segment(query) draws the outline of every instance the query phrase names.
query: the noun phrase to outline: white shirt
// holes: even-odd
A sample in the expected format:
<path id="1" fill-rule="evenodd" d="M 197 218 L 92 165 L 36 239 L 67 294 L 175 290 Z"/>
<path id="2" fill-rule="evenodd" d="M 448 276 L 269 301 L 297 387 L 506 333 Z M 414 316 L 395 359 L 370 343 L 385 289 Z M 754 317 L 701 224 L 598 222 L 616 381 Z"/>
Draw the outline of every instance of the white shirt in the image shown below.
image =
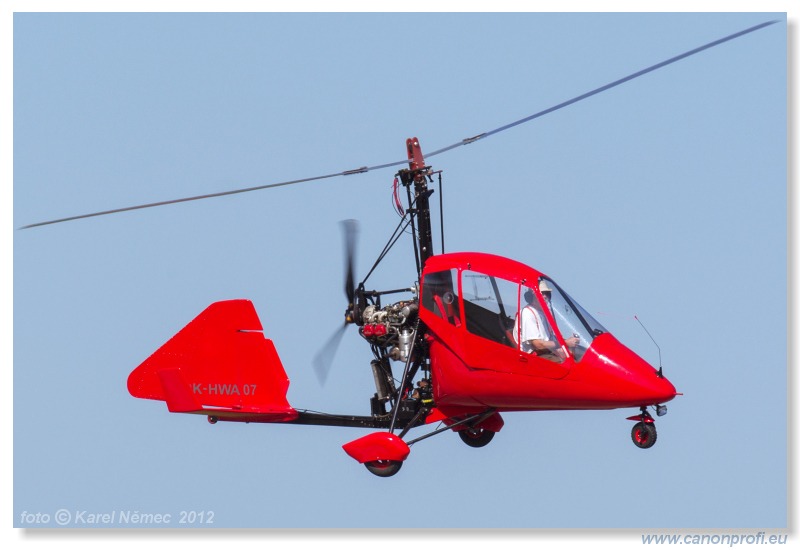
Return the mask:
<path id="1" fill-rule="evenodd" d="M 519 325 L 519 315 L 515 321 L 514 334 L 515 340 L 520 333 L 521 345 L 521 350 L 526 353 L 533 353 L 534 348 L 530 343 L 531 340 L 540 340 L 549 341 L 553 339 L 547 323 L 538 310 L 529 304 L 521 310 L 522 320 L 521 332 Z"/>

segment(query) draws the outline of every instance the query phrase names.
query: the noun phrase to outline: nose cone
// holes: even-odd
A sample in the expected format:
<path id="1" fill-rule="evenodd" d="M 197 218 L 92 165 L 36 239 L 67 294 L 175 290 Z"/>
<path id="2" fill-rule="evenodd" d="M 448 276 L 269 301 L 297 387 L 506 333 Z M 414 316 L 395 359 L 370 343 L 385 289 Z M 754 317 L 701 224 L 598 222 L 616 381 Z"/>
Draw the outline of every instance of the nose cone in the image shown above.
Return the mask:
<path id="1" fill-rule="evenodd" d="M 622 406 L 645 406 L 665 403 L 673 399 L 677 394 L 675 387 L 667 378 L 659 375 L 657 370 L 610 334 L 605 333 L 597 337 L 592 344 L 582 362 L 587 360 L 596 377 L 597 382 L 608 394 L 609 399 Z"/>
<path id="2" fill-rule="evenodd" d="M 662 404 L 673 399 L 677 394 L 675 387 L 667 378 L 658 376 L 657 370 L 654 376 L 645 375 L 636 381 L 637 388 L 634 390 L 642 395 L 647 404 Z"/>

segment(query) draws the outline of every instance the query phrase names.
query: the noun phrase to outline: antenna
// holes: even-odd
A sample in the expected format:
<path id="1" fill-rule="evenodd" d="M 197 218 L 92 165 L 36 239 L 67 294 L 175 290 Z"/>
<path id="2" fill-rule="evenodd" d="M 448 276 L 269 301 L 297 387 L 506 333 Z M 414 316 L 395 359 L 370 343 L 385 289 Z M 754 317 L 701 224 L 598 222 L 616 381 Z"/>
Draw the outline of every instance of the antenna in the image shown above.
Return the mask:
<path id="1" fill-rule="evenodd" d="M 634 317 L 637 321 L 642 327 L 653 342 L 656 346 L 658 350 L 659 359 L 659 363 L 658 376 L 663 378 L 663 368 L 661 360 L 661 352 L 660 348 L 657 343 L 653 337 L 646 328 L 643 323 L 639 320 L 638 316 L 634 315 Z"/>

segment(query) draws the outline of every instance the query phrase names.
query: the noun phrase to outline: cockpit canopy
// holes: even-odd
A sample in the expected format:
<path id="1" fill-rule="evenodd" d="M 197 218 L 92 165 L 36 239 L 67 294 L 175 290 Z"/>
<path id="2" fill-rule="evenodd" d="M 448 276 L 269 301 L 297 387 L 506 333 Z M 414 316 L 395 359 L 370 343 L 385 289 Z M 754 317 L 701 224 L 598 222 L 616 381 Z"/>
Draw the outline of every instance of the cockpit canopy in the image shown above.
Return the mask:
<path id="1" fill-rule="evenodd" d="M 527 266 L 504 258 L 482 254 L 457 254 L 436 257 L 427 263 L 423 278 L 421 302 L 422 307 L 455 326 L 464 328 L 470 333 L 525 353 L 535 354 L 555 362 L 562 362 L 569 354 L 578 362 L 597 335 L 607 332 L 605 328 L 551 279 Z M 443 264 L 437 270 L 436 263 Z"/>

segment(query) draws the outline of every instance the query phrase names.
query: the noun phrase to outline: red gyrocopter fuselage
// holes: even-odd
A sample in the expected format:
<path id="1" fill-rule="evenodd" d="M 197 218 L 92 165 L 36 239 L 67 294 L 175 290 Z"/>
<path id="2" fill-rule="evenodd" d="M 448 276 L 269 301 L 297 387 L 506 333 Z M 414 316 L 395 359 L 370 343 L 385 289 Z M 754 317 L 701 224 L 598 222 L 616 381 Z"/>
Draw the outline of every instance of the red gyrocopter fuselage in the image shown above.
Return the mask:
<path id="1" fill-rule="evenodd" d="M 357 325 L 361 336 L 368 341 L 375 358 L 370 363 L 377 390 L 370 400 L 370 415 L 345 415 L 313 412 L 291 406 L 286 399 L 289 380 L 272 341 L 264 337 L 263 328 L 251 301 L 235 300 L 214 303 L 131 373 L 127 385 L 132 396 L 166 401 L 170 411 L 206 415 L 212 424 L 221 421 L 330 425 L 379 429 L 342 446 L 347 453 L 381 477 L 395 474 L 409 454 L 411 444 L 452 429 L 471 447 L 484 447 L 504 425 L 500 413 L 516 411 L 639 408 L 631 435 L 635 445 L 646 449 L 656 442 L 656 429 L 647 407 L 654 407 L 659 417 L 667 412 L 664 404 L 677 396 L 674 386 L 656 369 L 618 341 L 554 281 L 533 268 L 507 258 L 483 253 L 467 252 L 434 255 L 428 198 L 434 192 L 426 187 L 433 173 L 425 164 L 417 138 L 407 140 L 409 168 L 397 174 L 408 191 L 408 223 L 412 228 L 419 279 L 415 288 L 384 291 L 367 291 L 362 283 L 355 286 L 351 249 L 345 289 L 349 303 L 344 326 Z M 444 427 L 412 440 L 403 439 L 411 429 L 439 422 Z M 409 298 L 384 306 L 381 297 L 410 291 Z M 392 362 L 404 365 L 399 379 L 392 370 Z M 346 240 L 352 248 L 352 231 Z"/>

